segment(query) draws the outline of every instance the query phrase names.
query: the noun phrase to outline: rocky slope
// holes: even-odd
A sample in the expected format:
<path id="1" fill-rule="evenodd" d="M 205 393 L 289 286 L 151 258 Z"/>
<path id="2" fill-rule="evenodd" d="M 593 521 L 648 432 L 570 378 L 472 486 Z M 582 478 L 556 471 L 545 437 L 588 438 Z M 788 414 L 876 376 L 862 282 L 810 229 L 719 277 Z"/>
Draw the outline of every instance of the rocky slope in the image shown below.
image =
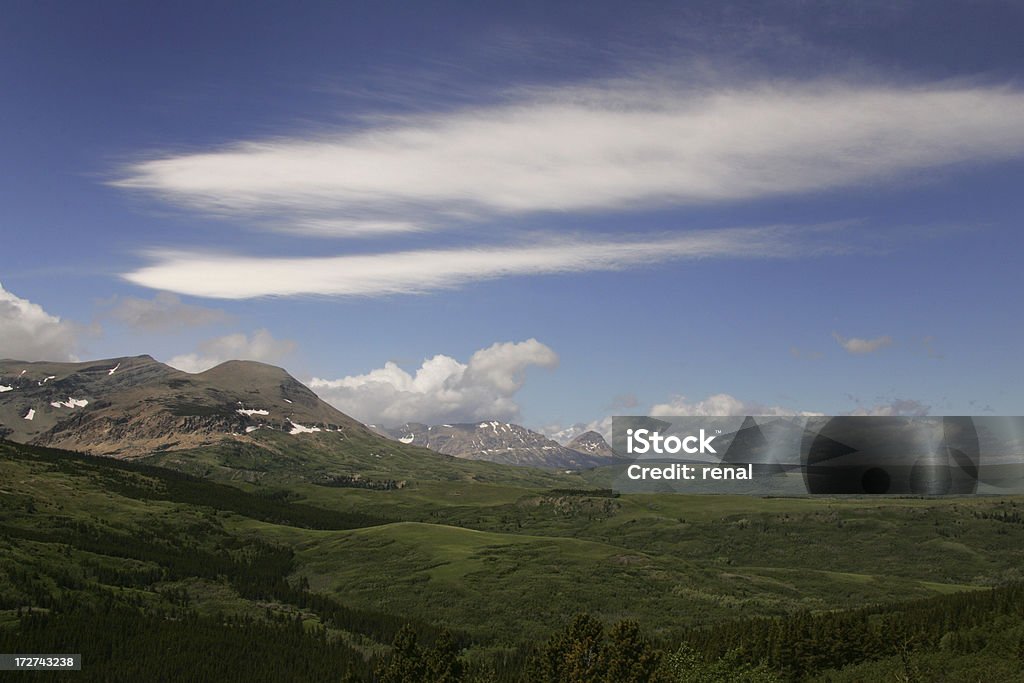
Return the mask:
<path id="1" fill-rule="evenodd" d="M 575 451 L 597 457 L 604 458 L 612 458 L 614 455 L 613 451 L 602 435 L 594 431 L 588 431 L 581 434 L 568 443 L 566 447 Z"/>
<path id="2" fill-rule="evenodd" d="M 363 425 L 320 400 L 315 394 L 280 368 L 249 361 L 230 361 L 199 374 L 181 372 L 146 355 L 80 363 L 0 361 L 0 435 L 11 440 L 119 457 L 134 457 L 165 450 L 193 448 L 230 439 L 247 440 L 259 429 L 277 430 L 292 435 L 320 431 L 368 432 Z"/>
<path id="3" fill-rule="evenodd" d="M 381 431 L 403 443 L 422 446 L 438 452 L 466 459 L 481 460 L 514 465 L 564 469 L 580 469 L 611 464 L 611 449 L 606 455 L 597 451 L 581 451 L 566 447 L 542 435 L 519 425 L 494 421 L 487 422 L 434 425 L 410 423 L 399 428 Z"/>

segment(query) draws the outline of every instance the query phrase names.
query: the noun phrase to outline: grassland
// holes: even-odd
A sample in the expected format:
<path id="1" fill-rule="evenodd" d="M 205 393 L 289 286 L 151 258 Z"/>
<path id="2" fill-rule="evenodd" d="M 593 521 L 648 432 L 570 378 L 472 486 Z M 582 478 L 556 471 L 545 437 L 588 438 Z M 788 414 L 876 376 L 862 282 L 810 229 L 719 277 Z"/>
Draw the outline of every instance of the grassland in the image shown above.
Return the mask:
<path id="1" fill-rule="evenodd" d="M 576 612 L 588 612 L 608 622 L 634 618 L 658 642 L 671 642 L 688 629 L 742 618 L 828 611 L 979 589 L 1024 579 L 1024 498 L 848 499 L 608 494 L 590 489 L 595 479 L 462 461 L 400 449 L 388 453 L 375 442 L 348 449 L 344 457 L 326 456 L 321 444 L 335 433 L 301 441 L 274 434 L 265 449 L 247 451 L 236 447 L 161 454 L 148 461 L 208 477 L 202 481 L 164 470 L 0 443 L 0 624 L 13 625 L 21 609 L 48 610 L 70 596 L 90 605 L 111 601 L 156 610 L 185 605 L 197 614 L 267 620 L 296 619 L 371 659 L 386 651 L 396 624 L 412 620 L 429 637 L 432 628 L 446 627 L 460 634 L 471 658 L 482 659 L 543 640 Z M 318 485 L 325 474 L 404 482 L 401 488 L 380 489 Z"/>

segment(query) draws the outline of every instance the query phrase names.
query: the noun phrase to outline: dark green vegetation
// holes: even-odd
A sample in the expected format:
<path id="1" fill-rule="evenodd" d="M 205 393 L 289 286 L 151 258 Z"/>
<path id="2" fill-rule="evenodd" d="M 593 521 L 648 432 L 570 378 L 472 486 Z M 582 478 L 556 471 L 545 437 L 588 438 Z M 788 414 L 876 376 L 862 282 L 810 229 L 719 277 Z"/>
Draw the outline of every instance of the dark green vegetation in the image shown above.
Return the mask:
<path id="1" fill-rule="evenodd" d="M 548 471 L 455 458 L 422 448 L 388 440 L 366 430 L 293 435 L 269 429 L 260 429 L 253 434 L 251 441 L 225 439 L 214 445 L 193 449 L 176 450 L 154 455 L 145 459 L 147 463 L 180 470 L 200 477 L 226 481 L 291 486 L 298 483 L 323 483 L 335 478 L 355 477 L 372 481 L 402 480 L 412 485 L 455 482 L 491 483 L 527 488 L 554 487 L 580 481 L 579 475 L 560 475 Z"/>
<path id="2" fill-rule="evenodd" d="M 801 680 L 1010 681 L 1024 677 L 1024 592 L 1017 586 L 1024 563 L 1024 501 L 1017 499 L 773 499 L 656 495 L 611 495 L 594 475 L 562 475 L 441 458 L 358 435 L 267 433 L 258 448 L 244 444 L 162 453 L 140 465 L 0 442 L 0 652 L 83 652 L 86 667 L 76 680 L 345 680 L 575 680 L 758 681 Z M 403 487 L 323 486 L 317 481 L 403 481 Z M 327 457 L 324 442 L 353 439 Z"/>

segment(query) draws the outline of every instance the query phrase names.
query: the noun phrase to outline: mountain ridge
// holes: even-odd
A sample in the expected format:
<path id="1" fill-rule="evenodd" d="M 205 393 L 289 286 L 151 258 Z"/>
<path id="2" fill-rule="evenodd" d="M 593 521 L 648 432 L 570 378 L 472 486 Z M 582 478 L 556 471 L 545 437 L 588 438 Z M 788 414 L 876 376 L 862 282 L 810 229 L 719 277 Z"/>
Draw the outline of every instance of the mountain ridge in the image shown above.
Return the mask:
<path id="1" fill-rule="evenodd" d="M 470 423 L 450 423 L 435 425 L 408 423 L 392 430 L 374 426 L 376 431 L 402 443 L 422 446 L 441 453 L 465 459 L 486 461 L 504 464 L 559 469 L 582 469 L 611 464 L 612 460 L 610 447 L 606 455 L 600 452 L 580 450 L 565 446 L 539 433 L 517 424 L 492 420 Z"/>
<path id="2" fill-rule="evenodd" d="M 282 368 L 253 361 L 228 361 L 200 373 L 189 373 L 164 365 L 147 354 L 81 362 L 0 361 L 0 435 L 18 442 L 76 450 L 98 455 L 131 458 L 165 450 L 195 448 L 228 439 L 244 439 L 259 429 L 277 429 L 293 434 L 321 431 L 368 431 L 361 423 L 330 406 Z"/>
<path id="3" fill-rule="evenodd" d="M 144 354 L 78 362 L 21 361 L 8 359 L 0 361 L 0 437 L 16 442 L 126 459 L 150 457 L 156 454 L 226 446 L 225 454 L 254 445 L 267 457 L 279 458 L 292 449 L 288 438 L 319 433 L 313 458 L 325 466 L 345 459 L 341 452 L 356 442 L 372 456 L 388 443 L 427 449 L 438 455 L 500 464 L 562 470 L 581 470 L 613 463 L 610 450 L 598 434 L 599 444 L 584 443 L 579 449 L 569 448 L 522 426 L 500 421 L 436 425 L 412 423 L 390 430 L 365 425 L 331 406 L 282 368 L 254 361 L 230 360 L 198 373 L 184 372 Z M 315 447 L 311 442 L 299 450 Z M 259 476 L 248 470 L 244 476 Z M 239 458 L 225 455 L 232 462 Z"/>

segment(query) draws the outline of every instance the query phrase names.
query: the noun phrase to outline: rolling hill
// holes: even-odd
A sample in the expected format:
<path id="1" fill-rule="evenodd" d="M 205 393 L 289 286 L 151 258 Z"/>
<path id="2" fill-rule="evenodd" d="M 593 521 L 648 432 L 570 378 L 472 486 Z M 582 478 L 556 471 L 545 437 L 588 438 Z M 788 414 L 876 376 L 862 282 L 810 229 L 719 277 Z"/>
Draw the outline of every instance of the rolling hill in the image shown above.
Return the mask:
<path id="1" fill-rule="evenodd" d="M 1022 668 L 1007 658 L 1022 631 L 1019 593 L 992 594 L 987 587 L 1017 585 L 1021 560 L 1020 499 L 881 500 L 775 499 L 641 495 L 617 497 L 601 490 L 562 490 L 457 479 L 435 488 L 374 489 L 315 486 L 230 486 L 139 463 L 0 441 L 0 645 L 36 644 L 46 650 L 89 653 L 83 680 L 127 680 L 143 664 L 171 679 L 192 667 L 203 672 L 195 680 L 239 680 L 218 668 L 257 646 L 259 667 L 296 667 L 286 681 L 352 674 L 366 682 L 405 623 L 429 644 L 444 627 L 453 632 L 480 680 L 530 681 L 525 665 L 533 649 L 580 611 L 607 622 L 633 619 L 662 647 L 684 642 L 717 658 L 728 643 L 751 647 L 793 681 L 821 671 L 823 680 L 888 680 L 903 664 L 892 629 L 919 634 L 911 657 L 924 671 L 944 661 L 973 675 L 1003 661 L 992 681 L 1017 680 Z M 158 640 L 194 652 L 190 662 L 158 650 Z M 308 671 L 307 657 L 330 666 L 330 674 Z M 785 647 L 768 647 L 765 632 L 772 628 Z M 257 678 L 252 662 L 234 665 Z M 826 670 L 853 667 L 844 679 Z M 304 657 L 289 657 L 282 644 Z"/>
<path id="2" fill-rule="evenodd" d="M 852 498 L 619 494 L 605 487 L 610 467 L 571 474 L 444 455 L 420 446 L 416 438 L 388 440 L 335 410 L 278 367 L 234 361 L 191 376 L 144 356 L 76 364 L 0 362 L 0 423 L 10 441 L 0 442 L 0 642 L 32 642 L 51 651 L 92 651 L 97 662 L 93 680 L 131 680 L 126 664 L 95 653 L 116 650 L 105 633 L 159 633 L 184 648 L 239 648 L 246 639 L 273 655 L 258 661 L 271 668 L 290 661 L 282 642 L 324 664 L 316 673 L 293 661 L 297 679 L 349 674 L 367 682 L 405 623 L 428 643 L 450 629 L 480 680 L 529 680 L 525 660 L 576 611 L 607 621 L 635 620 L 662 647 L 691 643 L 711 659 L 724 656 L 719 644 L 701 640 L 714 628 L 794 680 L 850 668 L 849 681 L 867 671 L 892 673 L 909 660 L 869 628 L 812 644 L 808 623 L 847 629 L 865 608 L 881 634 L 907 614 L 964 614 L 961 603 L 942 599 L 1013 588 L 1024 578 L 1022 498 Z M 927 668 L 944 658 L 974 674 L 1017 646 L 980 630 L 993 613 L 1020 634 L 1019 596 L 993 607 L 971 607 L 970 620 L 944 631 L 925 617 L 915 616 L 924 654 L 912 654 Z M 490 422 L 450 427 L 449 439 L 518 438 L 516 426 Z M 153 643 L 129 635 L 124 650 L 170 677 L 196 663 L 147 657 Z M 790 649 L 765 649 L 761 634 L 776 623 Z M 109 457 L 96 457 L 45 447 L 54 443 Z M 837 654 L 828 645 L 839 641 L 861 647 Z M 1008 675 L 989 680 L 1015 680 L 1022 667 L 1007 665 Z M 216 658 L 199 659 L 206 672 L 218 671 Z M 602 442 L 587 437 L 580 448 L 600 450 Z"/>

